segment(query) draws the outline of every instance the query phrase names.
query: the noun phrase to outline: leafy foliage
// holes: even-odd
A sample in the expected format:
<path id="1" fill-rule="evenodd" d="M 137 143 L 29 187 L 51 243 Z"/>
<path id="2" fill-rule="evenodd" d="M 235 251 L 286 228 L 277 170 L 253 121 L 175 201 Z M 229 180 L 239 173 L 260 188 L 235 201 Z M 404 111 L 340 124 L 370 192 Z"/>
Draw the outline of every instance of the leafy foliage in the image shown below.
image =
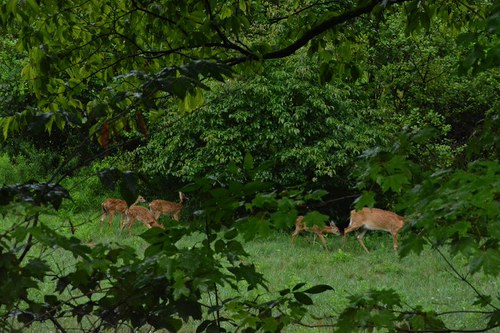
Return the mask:
<path id="1" fill-rule="evenodd" d="M 333 66 L 336 70 L 354 77 L 359 74 L 359 66 L 349 60 L 356 45 L 355 40 L 363 35 L 365 27 L 355 26 L 359 17 L 371 15 L 376 22 L 382 20 L 389 7 L 405 4 L 407 33 L 429 28 L 433 17 L 437 16 L 444 23 L 456 26 L 466 24 L 469 9 L 473 7 L 478 15 L 490 12 L 489 28 L 496 31 L 495 14 L 498 7 L 481 6 L 472 0 L 455 7 L 453 2 L 442 4 L 439 0 L 423 4 L 416 0 L 384 1 L 360 1 L 341 3 L 291 2 L 283 7 L 267 1 L 246 1 L 224 2 L 192 0 L 180 4 L 169 1 L 148 2 L 123 0 L 112 0 L 104 2 L 74 0 L 62 3 L 47 3 L 6 1 L 1 8 L 1 21 L 19 29 L 22 38 L 18 43 L 28 54 L 29 61 L 21 72 L 39 100 L 36 106 L 16 115 L 2 118 L 1 125 L 5 133 L 22 128 L 34 117 L 40 118 L 48 132 L 55 124 L 60 130 L 67 125 L 78 126 L 90 120 L 98 125 L 92 131 L 101 136 L 101 143 L 106 143 L 110 124 L 118 134 L 126 125 L 128 117 L 123 115 L 135 115 L 139 107 L 160 108 L 168 102 L 168 96 L 185 97 L 192 96 L 198 88 L 204 87 L 202 80 L 212 77 L 221 80 L 228 72 L 228 66 L 264 59 L 275 59 L 289 56 L 312 41 L 310 52 L 321 56 L 324 81 L 333 75 L 324 72 Z M 85 96 L 86 88 L 92 96 L 91 101 Z M 332 52 L 331 45 L 342 45 Z"/>
<path id="2" fill-rule="evenodd" d="M 421 253 L 426 244 L 430 244 L 442 257 L 460 279 L 467 283 L 467 275 L 476 273 L 482 269 L 486 275 L 498 276 L 500 264 L 498 254 L 500 240 L 497 230 L 497 223 L 500 219 L 498 203 L 498 181 L 500 173 L 497 151 L 486 148 L 478 154 L 471 153 L 467 156 L 472 160 L 463 168 L 445 169 L 435 167 L 430 170 L 417 166 L 411 159 L 412 144 L 416 142 L 423 144 L 428 140 L 432 140 L 432 131 L 416 131 L 411 134 L 403 133 L 398 141 L 391 147 L 378 150 L 366 155 L 366 163 L 359 168 L 364 171 L 360 176 L 360 186 L 364 187 L 374 183 L 380 186 L 379 191 L 385 195 L 395 192 L 402 194 L 397 207 L 405 211 L 408 218 L 406 229 L 414 230 L 404 241 L 399 255 L 405 256 L 412 252 Z M 468 261 L 467 274 L 460 273 L 461 268 L 455 268 L 439 249 L 444 246 L 449 247 L 451 256 L 464 256 Z M 496 319 L 498 310 L 493 299 L 487 295 L 482 294 L 469 284 L 477 295 L 478 303 L 491 310 L 486 313 Z M 427 313 L 423 317 L 413 318 L 412 322 L 418 323 L 418 329 L 427 328 L 426 320 L 432 320 L 428 324 L 433 328 L 443 329 L 443 324 L 431 313 Z M 358 204 L 374 204 L 374 192 L 367 192 L 358 200 Z M 495 132 L 491 126 L 498 122 L 498 116 L 485 118 L 485 127 Z M 484 132 L 479 135 L 478 141 L 492 143 L 489 139 L 491 133 Z M 496 327 L 495 319 L 487 323 L 488 328 Z M 411 140 L 413 135 L 419 140 Z M 386 167 L 395 163 L 396 167 Z M 471 140 L 472 148 L 475 141 Z M 405 173 L 398 172 L 405 169 Z"/>
<path id="3" fill-rule="evenodd" d="M 29 183 L 4 186 L 0 189 L 1 196 L 0 197 L 0 203 L 4 205 L 8 204 L 13 201 L 18 201 L 30 203 L 37 206 L 51 204 L 56 210 L 60 207 L 62 200 L 69 197 L 68 191 L 60 185 L 53 183 L 47 183 L 29 182 Z"/>
<path id="4" fill-rule="evenodd" d="M 40 211 L 34 211 L 32 227 L 24 222 L 15 223 L 9 232 L 2 234 L 2 265 L 5 269 L 5 280 L 18 280 L 19 288 L 11 289 L 0 305 L 4 322 L 12 325 L 5 317 L 15 312 L 19 322 L 27 327 L 36 322 L 49 320 L 60 328 L 60 318 L 71 315 L 83 331 L 89 321 L 94 330 L 96 326 L 102 329 L 128 325 L 138 328 L 148 325 L 174 332 L 191 319 L 201 319 L 213 313 L 216 319 L 203 321 L 198 330 L 218 327 L 222 332 L 227 325 L 253 331 L 275 332 L 300 319 L 307 313 L 306 307 L 313 304 L 310 294 L 317 294 L 333 289 L 324 285 L 304 287 L 303 283 L 290 290 L 282 290 L 275 299 L 259 302 L 243 297 L 217 300 L 214 306 L 205 310 L 201 300 L 203 293 L 217 293 L 218 286 L 228 285 L 235 290 L 267 290 L 264 278 L 250 261 L 239 238 L 251 239 L 259 235 L 267 235 L 271 228 L 279 227 L 296 219 L 295 205 L 302 202 L 302 196 L 297 192 L 295 201 L 270 193 L 264 202 L 262 192 L 269 188 L 268 184 L 257 182 L 244 184 L 233 181 L 227 188 L 213 186 L 201 179 L 184 190 L 188 192 L 195 190 L 206 198 L 191 224 L 177 225 L 166 230 L 150 229 L 140 236 L 149 244 L 142 257 L 137 254 L 136 249 L 115 244 L 100 244 L 90 247 L 77 238 L 64 236 L 39 221 Z M 74 260 L 74 268 L 68 271 L 60 271 L 47 265 L 44 260 L 30 258 L 24 263 L 26 251 L 20 257 L 7 246 L 12 240 L 23 241 L 27 238 L 27 246 L 57 247 L 58 251 L 70 253 Z M 43 300 L 31 299 L 25 288 L 35 288 L 49 276 L 55 281 L 52 290 L 44 294 Z M 202 241 L 186 247 L 177 242 L 185 237 L 200 232 L 206 235 Z M 51 201 L 55 193 L 42 191 L 37 198 L 38 202 Z M 249 219 L 243 215 L 245 211 L 260 212 Z M 252 224 L 268 226 L 264 228 L 249 228 Z M 246 170 L 253 171 L 252 163 L 247 163 Z M 310 194 L 306 198 L 321 196 Z M 41 185 L 28 188 L 45 188 Z M 15 201 L 13 196 L 7 203 Z"/>
<path id="5" fill-rule="evenodd" d="M 136 329 L 147 325 L 177 332 L 186 320 L 203 318 L 202 293 L 214 293 L 216 305 L 207 310 L 216 318 L 203 321 L 197 330 L 281 331 L 287 324 L 301 320 L 312 301 L 311 295 L 331 289 L 325 285 L 306 287 L 301 283 L 282 291 L 272 301 L 218 298 L 217 286 L 227 285 L 236 290 L 266 290 L 265 279 L 248 259 L 240 238 L 247 241 L 293 222 L 307 195 L 296 189 L 278 190 L 278 185 L 332 178 L 339 169 L 352 166 L 351 155 L 378 141 L 366 127 L 343 127 L 347 118 L 357 126 L 374 115 L 374 135 L 402 131 L 399 141 L 388 138 L 389 147 L 371 148 L 359 164 L 359 189 L 366 192 L 357 204 L 373 204 L 376 192 L 405 209 L 417 234 L 409 236 L 401 253 L 419 252 L 427 242 L 438 251 L 445 244 L 468 259 L 468 270 L 498 276 L 498 229 L 493 221 L 498 220 L 498 123 L 496 94 L 498 86 L 498 1 L 428 1 L 410 0 L 384 1 L 287 2 L 284 6 L 271 1 L 142 1 L 128 0 L 44 2 L 28 1 L 1 1 L 0 22 L 17 33 L 19 50 L 27 55 L 19 96 L 27 86 L 35 99 L 6 113 L 8 106 L 23 99 L 2 91 L 7 103 L 2 105 L 0 124 L 4 138 L 22 130 L 56 132 L 81 127 L 107 149 L 112 138 L 137 130 L 147 139 L 151 133 L 145 119 L 158 123 L 156 116 L 170 117 L 173 98 L 187 112 L 203 103 L 202 89 L 221 87 L 211 81 L 224 81 L 233 76 L 248 76 L 259 68 L 270 73 L 249 82 L 248 99 L 235 96 L 237 81 L 229 81 L 226 103 L 200 114 L 194 130 L 215 121 L 214 131 L 193 132 L 186 123 L 165 121 L 166 126 L 182 125 L 181 132 L 191 134 L 187 140 L 173 132 L 152 139 L 151 151 L 169 139 L 175 140 L 159 158 L 148 156 L 143 170 L 175 174 L 195 182 L 184 190 L 198 192 L 201 204 L 191 224 L 164 230 L 149 230 L 141 236 L 149 243 L 143 258 L 130 248 L 101 243 L 92 248 L 76 238 L 63 236 L 42 222 L 47 203 L 57 209 L 69 193 L 57 184 L 36 182 L 2 187 L 2 212 L 16 213 L 22 217 L 0 235 L 0 272 L 6 297 L 0 303 L 1 324 L 12 331 L 20 323 L 27 327 L 35 321 L 51 321 L 58 330 L 65 331 L 59 319 L 68 316 L 75 318 L 81 329 L 95 331 L 127 325 Z M 337 327 L 348 330 L 447 329 L 433 310 L 398 313 L 401 298 L 391 290 L 371 291 L 364 296 L 355 296 L 338 318 Z M 322 83 L 344 81 L 360 90 L 350 90 L 345 85 L 325 86 L 325 92 L 311 85 L 311 74 L 303 86 L 299 77 L 261 65 L 261 61 L 288 57 L 304 48 L 319 62 L 312 67 Z M 457 66 L 454 58 L 445 56 L 448 49 L 464 54 L 462 72 L 486 71 L 470 91 L 482 92 L 469 109 L 461 107 L 470 86 L 440 75 Z M 72 256 L 76 263 L 72 272 L 57 271 L 31 253 L 36 245 L 53 247 Z M 499 327 L 498 308 L 491 297 L 478 293 L 477 302 L 488 316 L 485 330 Z M 481 120 L 490 133 L 468 139 L 475 130 L 453 131 L 470 111 L 478 109 L 469 123 L 479 130 Z M 50 278 L 57 283 L 42 299 L 32 299 L 25 288 L 37 288 Z M 188 248 L 178 245 L 179 240 L 196 232 L 205 235 L 202 241 Z M 429 33 L 435 28 L 461 33 L 456 46 L 448 35 L 441 37 Z M 384 117 L 405 116 L 385 126 L 378 110 L 391 110 Z M 134 191 L 134 173 L 124 173 L 126 191 Z M 438 129 L 439 136 L 417 131 L 429 123 Z M 387 57 L 376 39 L 390 40 Z M 440 149 L 437 159 L 432 153 L 421 154 L 422 148 Z M 389 26 L 382 38 L 377 34 L 381 25 Z M 461 134 L 440 142 L 448 132 Z M 311 219 L 322 220 L 320 214 L 309 214 Z M 264 153 L 255 153 L 269 141 Z M 391 26 L 406 35 L 392 33 Z M 262 162 L 270 160 L 272 171 Z M 273 83 L 283 79 L 282 88 Z M 366 103 L 352 103 L 357 97 Z M 336 180 L 344 180 L 344 172 Z"/>
<path id="6" fill-rule="evenodd" d="M 7 115 L 7 109 L 12 113 L 15 111 L 20 112 L 26 106 L 27 90 L 24 82 L 19 80 L 22 66 L 22 58 L 19 52 L 15 51 L 16 40 L 8 34 L 1 34 L 0 41 L 0 110 L 0 114 L 2 117 Z M 3 133 L 4 139 L 7 135 L 5 128 Z"/>
<path id="7" fill-rule="evenodd" d="M 252 154 L 255 164 L 272 163 L 273 168 L 256 174 L 257 179 L 288 185 L 331 179 L 343 183 L 353 163 L 351 156 L 356 156 L 365 148 L 375 144 L 383 134 L 371 127 L 364 111 L 354 112 L 364 107 L 353 101 L 355 92 L 347 86 L 338 87 L 327 85 L 318 87 L 316 73 L 319 68 L 301 56 L 263 68 L 264 74 L 247 80 L 236 80 L 214 88 L 214 92 L 207 95 L 205 105 L 196 112 L 183 116 L 177 116 L 171 112 L 155 114 L 154 122 L 159 121 L 146 147 L 136 150 L 137 163 L 142 163 L 142 169 L 145 173 L 179 177 L 188 181 L 194 177 L 207 176 L 226 183 L 228 175 L 221 174 L 223 166 L 231 163 L 242 164 L 247 153 Z"/>

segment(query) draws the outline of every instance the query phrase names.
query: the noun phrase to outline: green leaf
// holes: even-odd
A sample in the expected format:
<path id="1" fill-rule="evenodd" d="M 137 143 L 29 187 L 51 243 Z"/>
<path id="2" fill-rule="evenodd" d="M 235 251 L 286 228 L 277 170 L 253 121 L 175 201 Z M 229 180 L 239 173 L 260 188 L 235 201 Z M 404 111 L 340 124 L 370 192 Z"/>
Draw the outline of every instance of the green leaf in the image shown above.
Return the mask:
<path id="1" fill-rule="evenodd" d="M 296 291 L 302 288 L 302 287 L 306 285 L 306 283 L 304 282 L 302 282 L 297 284 L 291 289 L 294 291 Z"/>
<path id="2" fill-rule="evenodd" d="M 328 191 L 321 189 L 319 190 L 315 190 L 309 193 L 308 193 L 304 196 L 304 200 L 308 201 L 309 200 L 321 200 L 324 196 L 328 194 Z"/>
<path id="3" fill-rule="evenodd" d="M 226 247 L 226 244 L 223 240 L 219 239 L 214 244 L 214 248 L 215 252 L 219 253 L 223 252 Z"/>
<path id="4" fill-rule="evenodd" d="M 329 63 L 327 62 L 323 62 L 320 66 L 320 74 L 319 78 L 320 80 L 320 84 L 325 84 L 331 81 L 333 77 L 333 70 Z"/>
<path id="5" fill-rule="evenodd" d="M 500 327 L 500 310 L 496 309 L 496 310 L 491 312 L 491 314 L 488 314 L 487 317 L 489 317 L 489 320 L 487 324 L 487 327 L 492 329 Z"/>
<path id="6" fill-rule="evenodd" d="M 489 250 L 479 252 L 474 256 L 471 259 L 469 263 L 469 270 L 471 273 L 475 273 L 482 269 L 488 275 L 497 276 L 500 272 L 500 257 L 497 251 L 493 249 L 487 249 Z"/>
<path id="7" fill-rule="evenodd" d="M 224 234 L 224 238 L 227 240 L 230 240 L 236 238 L 238 234 L 238 230 L 233 228 L 232 228 Z"/>
<path id="8" fill-rule="evenodd" d="M 294 292 L 293 294 L 295 299 L 302 304 L 307 305 L 312 305 L 313 303 L 312 299 L 304 293 L 302 292 Z"/>
<path id="9" fill-rule="evenodd" d="M 264 194 L 258 193 L 252 201 L 252 205 L 258 208 L 265 208 L 269 209 L 277 206 L 277 202 L 276 197 L 274 193 L 266 194 Z"/>
<path id="10" fill-rule="evenodd" d="M 479 295 L 475 297 L 475 302 L 474 300 L 473 305 L 478 305 L 482 307 L 485 307 L 491 304 L 493 300 L 492 296 L 490 295 Z"/>
<path id="11" fill-rule="evenodd" d="M 308 227 L 312 227 L 314 225 L 322 226 L 326 224 L 324 223 L 329 221 L 329 216 L 320 213 L 316 211 L 311 211 L 313 212 L 308 212 L 304 217 L 304 222 Z"/>
<path id="12" fill-rule="evenodd" d="M 401 192 L 401 189 L 402 191 L 404 185 L 410 184 L 410 182 L 406 175 L 402 174 L 395 174 L 389 176 L 381 177 L 380 184 L 383 191 L 384 192 L 388 192 L 386 191 L 391 190 L 397 193 Z"/>
<path id="13" fill-rule="evenodd" d="M 355 209 L 360 209 L 364 207 L 373 207 L 375 203 L 375 193 L 370 191 L 363 191 L 362 195 L 355 199 L 354 203 L 355 205 Z"/>
<path id="14" fill-rule="evenodd" d="M 28 326 L 29 326 L 34 323 L 35 319 L 34 315 L 28 312 L 23 312 L 17 315 L 17 320 L 22 323 L 23 323 Z"/>
<path id="15" fill-rule="evenodd" d="M 256 288 L 259 284 L 267 290 L 267 287 L 264 283 L 264 279 L 262 274 L 257 272 L 255 268 L 255 265 L 251 264 L 245 264 L 241 263 L 236 267 L 234 266 L 227 269 L 232 273 L 239 279 L 243 278 L 249 285 L 248 289 L 250 290 Z"/>
<path id="16" fill-rule="evenodd" d="M 247 172 L 253 170 L 254 168 L 254 163 L 252 155 L 248 152 L 245 155 L 244 160 L 244 164 L 243 162 L 244 168 Z"/>
<path id="17" fill-rule="evenodd" d="M 377 328 L 386 330 L 390 332 L 395 330 L 394 329 L 395 323 L 397 318 L 393 311 L 386 310 L 381 310 L 380 312 L 373 315 L 372 318 L 375 327 Z"/>
<path id="18" fill-rule="evenodd" d="M 304 291 L 305 293 L 314 294 L 322 293 L 329 290 L 334 290 L 334 288 L 328 285 L 316 285 Z"/>
<path id="19" fill-rule="evenodd" d="M 50 268 L 44 260 L 38 259 L 30 259 L 28 263 L 25 265 L 24 270 L 31 276 L 40 280 L 41 280 L 50 272 Z"/>

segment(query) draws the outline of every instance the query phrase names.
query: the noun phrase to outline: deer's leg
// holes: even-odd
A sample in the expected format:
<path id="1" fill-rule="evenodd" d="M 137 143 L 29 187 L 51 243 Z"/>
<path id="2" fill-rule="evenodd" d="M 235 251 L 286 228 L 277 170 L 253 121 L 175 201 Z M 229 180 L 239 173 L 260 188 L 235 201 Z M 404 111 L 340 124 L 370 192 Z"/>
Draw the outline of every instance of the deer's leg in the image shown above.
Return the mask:
<path id="1" fill-rule="evenodd" d="M 153 222 L 151 225 L 151 227 L 155 227 L 163 229 L 165 229 L 165 228 L 161 223 L 157 222 Z"/>
<path id="2" fill-rule="evenodd" d="M 348 227 L 344 229 L 343 246 L 342 248 L 344 252 L 345 250 L 346 241 L 347 237 L 348 233 L 349 233 L 356 230 L 357 229 L 359 228 L 353 227 Z"/>
<path id="3" fill-rule="evenodd" d="M 292 232 L 291 238 L 291 242 L 294 243 L 294 240 L 296 236 L 300 233 L 300 231 L 297 227 L 293 233 Z"/>
<path id="4" fill-rule="evenodd" d="M 128 226 L 129 235 L 131 236 L 131 230 L 132 226 L 135 221 L 135 219 L 131 219 L 131 221 L 130 219 L 127 226 Z"/>
<path id="5" fill-rule="evenodd" d="M 103 212 L 101 216 L 101 217 L 100 221 L 101 227 L 103 223 L 106 218 L 107 214 L 106 210 L 103 209 Z"/>
<path id="6" fill-rule="evenodd" d="M 113 220 L 114 216 L 114 211 L 111 211 L 109 214 L 109 217 L 108 224 L 110 228 L 112 225 Z"/>
<path id="7" fill-rule="evenodd" d="M 397 237 L 398 233 L 396 232 L 391 232 L 393 239 L 393 247 L 395 252 L 397 253 L 398 249 L 398 242 Z"/>
<path id="8" fill-rule="evenodd" d="M 180 212 L 177 212 L 173 214 L 173 220 L 176 220 L 174 221 L 179 222 L 179 218 Z"/>
<path id="9" fill-rule="evenodd" d="M 309 228 L 297 225 L 296 224 L 294 232 L 292 233 L 291 238 L 292 243 L 294 243 L 294 240 L 297 235 L 303 231 L 303 230 L 308 231 L 308 229 Z"/>
<path id="10" fill-rule="evenodd" d="M 140 220 L 149 230 L 152 226 L 153 223 L 154 225 L 154 221 L 153 221 L 149 223 L 141 219 Z"/>
<path id="11" fill-rule="evenodd" d="M 366 233 L 367 231 L 367 229 L 363 229 L 357 236 L 358 237 L 356 237 L 359 243 L 368 254 L 369 252 L 362 240 L 362 239 Z"/>
<path id="12" fill-rule="evenodd" d="M 122 222 L 120 226 L 120 233 L 122 232 L 124 228 L 128 226 L 129 230 L 129 234 L 131 234 L 131 227 L 130 227 L 133 222 L 133 221 L 127 213 L 125 213 L 125 218 Z"/>
<path id="13" fill-rule="evenodd" d="M 121 214 L 120 223 L 120 230 L 123 230 L 125 223 L 126 223 L 124 213 Z"/>
<path id="14" fill-rule="evenodd" d="M 323 233 L 316 233 L 314 234 L 318 236 L 321 241 L 323 245 L 327 252 L 328 250 L 329 252 L 329 249 L 326 243 L 326 241 L 323 235 L 321 234 Z M 315 237 L 316 239 L 316 236 Z"/>

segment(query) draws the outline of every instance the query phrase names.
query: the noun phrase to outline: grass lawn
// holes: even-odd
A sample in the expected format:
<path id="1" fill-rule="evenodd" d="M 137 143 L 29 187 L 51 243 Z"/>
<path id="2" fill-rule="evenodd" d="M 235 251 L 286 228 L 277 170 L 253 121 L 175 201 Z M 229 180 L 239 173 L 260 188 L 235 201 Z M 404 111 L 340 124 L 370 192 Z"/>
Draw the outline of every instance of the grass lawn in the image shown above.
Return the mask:
<path id="1" fill-rule="evenodd" d="M 269 237 L 257 239 L 247 243 L 245 247 L 250 255 L 248 259 L 256 265 L 258 271 L 264 274 L 272 294 L 301 282 L 306 282 L 311 285 L 322 284 L 331 285 L 335 290 L 312 296 L 315 304 L 311 309 L 311 314 L 318 317 L 335 317 L 348 303 L 347 296 L 366 292 L 372 288 L 381 289 L 393 288 L 403 299 L 405 310 L 411 310 L 410 306 L 421 305 L 425 309 L 432 309 L 439 313 L 448 311 L 473 310 L 472 304 L 475 297 L 473 290 L 455 276 L 438 253 L 430 249 L 425 250 L 420 256 L 414 255 L 401 259 L 392 251 L 392 240 L 389 234 L 381 232 L 369 232 L 364 239 L 366 246 L 372 251 L 367 255 L 356 241 L 353 234 L 348 238 L 346 252 L 341 251 L 342 238 L 331 235 L 326 239 L 332 252 L 326 252 L 319 242 L 311 243 L 311 238 L 297 237 L 294 245 L 290 242 L 290 233 L 276 232 Z M 118 227 L 119 219 L 115 217 L 114 224 L 110 229 L 107 224 L 99 225 L 100 213 L 92 212 L 88 214 L 70 214 L 62 218 L 69 219 L 77 226 L 75 236 L 90 244 L 105 242 L 116 242 L 132 246 L 142 251 L 147 245 L 138 235 L 145 229 L 142 223 L 136 223 L 133 228 L 133 235 L 129 236 L 127 232 L 120 233 Z M 484 321 L 478 314 L 450 314 L 442 317 L 452 327 L 456 329 L 482 328 Z M 500 280 L 477 274 L 468 278 L 481 293 L 497 296 L 499 292 Z M 45 249 L 43 256 L 62 271 L 71 270 L 73 261 L 70 255 L 61 251 Z M 309 328 L 299 325 L 287 327 L 286 332 L 331 332 L 332 328 Z M 328 319 L 319 320 L 308 317 L 303 323 L 309 325 L 329 325 L 334 322 Z M 51 323 L 35 325 L 32 332 L 47 331 L 54 331 Z M 465 262 L 458 257 L 453 259 L 454 265 L 462 272 L 466 272 Z M 236 292 L 228 288 L 220 288 L 222 298 L 234 296 Z M 32 292 L 34 297 L 43 297 L 44 291 L 51 292 L 52 286 L 48 285 L 46 289 Z M 182 332 L 194 332 L 197 323 L 187 324 Z M 190 246 L 200 239 L 187 239 L 183 241 L 185 246 Z M 66 226 L 60 233 L 68 233 Z"/>
<path id="2" fill-rule="evenodd" d="M 404 302 L 409 306 L 421 305 L 425 309 L 432 309 L 437 312 L 464 310 L 471 310 L 472 299 L 476 296 L 472 289 L 454 275 L 443 259 L 432 249 L 425 250 L 420 256 L 412 255 L 401 259 L 392 251 L 392 240 L 389 234 L 381 233 L 372 233 L 365 236 L 365 242 L 371 252 L 367 255 L 356 241 L 354 236 L 348 238 L 346 252 L 341 251 L 342 241 L 340 237 L 330 237 L 328 241 L 332 252 L 328 253 L 318 243 L 313 244 L 304 240 L 296 242 L 295 246 L 291 245 L 287 234 L 278 234 L 270 238 L 252 242 L 247 248 L 259 270 L 264 273 L 269 282 L 271 290 L 278 290 L 286 286 L 292 286 L 301 281 L 317 284 L 328 284 L 334 287 L 334 291 L 327 292 L 314 297 L 315 304 L 313 313 L 317 316 L 334 316 L 348 304 L 347 296 L 362 293 L 372 288 L 381 289 L 391 288 L 401 295 Z M 443 318 L 454 329 L 479 328 L 483 326 L 481 317 L 476 314 L 472 315 L 455 314 Z M 497 295 L 500 289 L 500 279 L 494 279 L 478 274 L 469 279 L 482 293 Z M 295 325 L 286 332 L 310 331 Z M 455 259 L 454 263 L 463 273 L 465 263 Z M 308 325 L 316 322 L 310 319 Z"/>

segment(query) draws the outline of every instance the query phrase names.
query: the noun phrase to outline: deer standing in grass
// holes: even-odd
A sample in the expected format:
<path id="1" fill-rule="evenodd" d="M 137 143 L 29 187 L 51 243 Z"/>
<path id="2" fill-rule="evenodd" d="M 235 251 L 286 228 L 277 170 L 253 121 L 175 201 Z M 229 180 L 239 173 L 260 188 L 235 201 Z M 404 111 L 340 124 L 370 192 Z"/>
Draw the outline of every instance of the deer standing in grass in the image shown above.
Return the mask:
<path id="1" fill-rule="evenodd" d="M 398 242 L 397 237 L 400 230 L 404 225 L 405 219 L 395 213 L 375 208 L 368 208 L 364 207 L 359 211 L 353 210 L 351 211 L 350 222 L 349 226 L 344 230 L 343 245 L 343 249 L 345 249 L 345 245 L 348 233 L 349 233 L 363 227 L 363 229 L 356 237 L 359 243 L 368 254 L 369 252 L 362 240 L 363 237 L 368 230 L 381 230 L 390 232 L 393 238 L 393 243 L 394 251 L 397 252 L 398 248 Z"/>
<path id="2" fill-rule="evenodd" d="M 104 219 L 109 215 L 109 219 L 108 223 L 110 227 L 111 227 L 115 212 L 121 215 L 120 222 L 122 226 L 123 222 L 124 224 L 125 212 L 128 208 L 127 202 L 120 199 L 108 198 L 101 204 L 102 210 L 102 214 L 100 222 L 102 226 Z M 131 205 L 135 205 L 139 202 L 145 202 L 145 199 L 139 195 L 135 202 Z"/>
<path id="3" fill-rule="evenodd" d="M 138 220 L 140 221 L 149 229 L 153 227 L 157 227 L 163 229 L 165 227 L 157 221 L 157 220 L 151 213 L 148 209 L 142 206 L 137 206 L 135 202 L 125 211 L 125 215 L 126 223 L 122 224 L 121 230 L 128 226 L 129 233 L 131 236 L 131 229 L 134 222 Z"/>
<path id="4" fill-rule="evenodd" d="M 160 215 L 170 215 L 175 221 L 179 221 L 179 216 L 182 209 L 184 205 L 184 201 L 188 199 L 183 192 L 179 192 L 180 203 L 163 200 L 155 200 L 151 201 L 149 205 L 151 213 L 153 214 L 156 219 L 158 219 Z"/>
<path id="5" fill-rule="evenodd" d="M 340 232 L 336 225 L 332 222 L 330 222 L 329 226 L 320 227 L 314 224 L 312 230 L 308 228 L 304 221 L 304 216 L 297 216 L 295 223 L 295 229 L 291 236 L 292 244 L 296 236 L 303 231 L 314 233 L 314 238 L 313 243 L 316 239 L 316 237 L 319 237 L 323 245 L 327 251 L 329 250 L 327 246 L 326 241 L 323 235 L 329 233 L 337 235 L 340 235 Z"/>

